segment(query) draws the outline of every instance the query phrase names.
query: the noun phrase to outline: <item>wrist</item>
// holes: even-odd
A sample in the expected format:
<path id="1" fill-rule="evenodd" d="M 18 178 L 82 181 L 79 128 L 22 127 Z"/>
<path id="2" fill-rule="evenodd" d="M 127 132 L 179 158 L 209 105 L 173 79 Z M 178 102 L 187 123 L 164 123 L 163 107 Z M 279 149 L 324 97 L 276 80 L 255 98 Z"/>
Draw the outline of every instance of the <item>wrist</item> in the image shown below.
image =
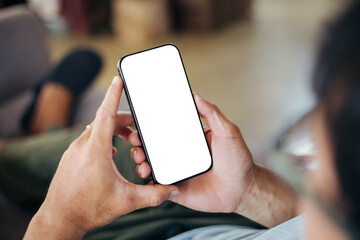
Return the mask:
<path id="1" fill-rule="evenodd" d="M 31 221 L 26 232 L 24 239 L 81 239 L 85 233 L 83 229 L 73 223 L 65 217 L 60 214 L 57 214 L 43 206 L 42 206 L 34 216 Z"/>
<path id="2" fill-rule="evenodd" d="M 249 178 L 249 182 L 239 201 L 238 205 L 235 211 L 235 213 L 246 216 L 248 212 L 252 212 L 252 210 L 256 204 L 255 202 L 257 197 L 258 196 L 260 187 L 258 181 L 260 174 L 261 169 L 258 168 L 260 167 L 256 164 L 255 163 Z"/>
<path id="3" fill-rule="evenodd" d="M 255 164 L 248 186 L 243 195 L 235 212 L 239 214 L 247 217 L 268 227 L 272 227 L 296 216 L 296 206 L 297 200 L 296 196 L 290 187 L 280 179 L 269 169 L 259 165 Z"/>

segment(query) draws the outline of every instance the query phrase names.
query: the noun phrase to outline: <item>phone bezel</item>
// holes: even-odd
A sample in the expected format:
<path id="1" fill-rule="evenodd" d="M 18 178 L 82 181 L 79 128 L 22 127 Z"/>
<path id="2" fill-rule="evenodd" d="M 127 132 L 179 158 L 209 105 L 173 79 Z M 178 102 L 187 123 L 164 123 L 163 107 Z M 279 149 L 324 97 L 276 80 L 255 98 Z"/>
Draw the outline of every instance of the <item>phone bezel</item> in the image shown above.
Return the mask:
<path id="1" fill-rule="evenodd" d="M 123 84 L 126 97 L 129 104 L 132 115 L 134 119 L 135 124 L 138 131 L 141 143 L 146 157 L 146 161 L 148 162 L 151 169 L 152 180 L 156 183 L 164 185 L 172 185 L 189 179 L 198 176 L 207 172 L 212 168 L 213 164 L 213 159 L 212 155 L 211 150 L 207 141 L 202 122 L 197 107 L 190 84 L 180 52 L 177 46 L 171 43 L 161 45 L 140 51 L 123 56 L 118 62 L 118 70 L 119 74 L 123 81 Z M 126 83 L 126 80 L 122 72 L 121 66 L 121 62 L 126 58 L 130 56 L 134 55 L 153 50 L 159 48 L 166 46 L 170 46 L 175 47 L 179 55 L 186 78 L 191 95 L 195 107 L 199 122 L 202 127 L 203 134 L 210 156 L 211 162 L 209 168 L 201 172 L 180 180 L 169 184 L 164 184 L 157 181 L 155 174 L 153 170 L 150 158 L 147 151 L 145 142 L 142 135 L 140 125 L 138 122 L 136 115 Z"/>

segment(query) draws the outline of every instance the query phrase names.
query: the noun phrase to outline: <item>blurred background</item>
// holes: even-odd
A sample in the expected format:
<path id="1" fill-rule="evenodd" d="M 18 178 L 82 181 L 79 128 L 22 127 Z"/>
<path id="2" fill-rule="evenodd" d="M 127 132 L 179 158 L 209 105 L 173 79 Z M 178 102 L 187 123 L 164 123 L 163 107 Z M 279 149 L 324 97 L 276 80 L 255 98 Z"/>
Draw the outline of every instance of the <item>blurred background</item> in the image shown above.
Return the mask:
<path id="1" fill-rule="evenodd" d="M 130 53 L 166 43 L 174 43 L 180 49 L 192 89 L 218 105 L 225 115 L 239 126 L 257 162 L 265 162 L 264 154 L 272 145 L 272 139 L 284 128 L 313 105 L 310 81 L 313 64 L 322 31 L 326 25 L 326 21 L 342 8 L 344 2 L 333 0 L 295 0 L 291 1 L 281 0 L 99 0 L 1 0 L 3 7 L 20 2 L 26 3 L 41 19 L 47 32 L 47 41 L 51 59 L 54 63 L 74 48 L 81 46 L 90 46 L 102 55 L 104 62 L 103 69 L 97 79 L 97 84 L 104 89 L 109 85 L 114 75 L 118 75 L 116 64 L 121 57 Z"/>
<path id="2" fill-rule="evenodd" d="M 312 71 L 317 49 L 327 22 L 343 8 L 345 1 L 329 0 L 155 0 L 0 0 L 0 17 L 3 10 L 15 4 L 24 4 L 40 18 L 46 33 L 46 42 L 52 64 L 56 63 L 70 51 L 80 46 L 87 46 L 99 51 L 104 61 L 103 69 L 96 79 L 97 88 L 105 90 L 117 72 L 117 61 L 123 56 L 130 53 L 166 43 L 174 43 L 180 50 L 192 89 L 219 106 L 225 115 L 239 126 L 248 145 L 254 156 L 255 161 L 266 164 L 267 154 L 274 144 L 275 137 L 314 104 L 311 87 Z M 93 108 L 97 108 L 101 102 L 94 102 Z M 126 101 L 123 97 L 123 107 L 127 108 Z"/>

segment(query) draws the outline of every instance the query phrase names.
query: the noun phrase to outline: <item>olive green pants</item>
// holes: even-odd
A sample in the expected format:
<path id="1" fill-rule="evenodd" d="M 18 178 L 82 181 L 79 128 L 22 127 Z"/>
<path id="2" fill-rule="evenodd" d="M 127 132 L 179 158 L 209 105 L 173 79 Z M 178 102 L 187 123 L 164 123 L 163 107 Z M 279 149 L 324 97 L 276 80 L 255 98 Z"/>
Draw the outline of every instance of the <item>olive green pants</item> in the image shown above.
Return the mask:
<path id="1" fill-rule="evenodd" d="M 54 129 L 43 134 L 7 141 L 3 149 L 0 154 L 0 188 L 4 195 L 10 200 L 22 206 L 38 207 L 44 199 L 46 195 L 47 189 L 63 153 L 67 149 L 71 142 L 79 136 L 84 130 L 84 126 L 70 129 Z M 243 217 L 236 214 L 216 214 L 197 212 L 168 201 L 157 207 L 142 209 L 120 217 L 111 223 L 102 227 L 93 230 L 86 234 L 84 239 L 164 239 L 194 228 L 217 224 L 228 224 L 253 226 L 261 229 L 261 226 Z M 118 153 L 114 158 L 115 163 L 123 176 L 131 182 L 139 184 L 145 184 L 145 181 L 136 177 L 134 169 L 136 165 L 130 158 L 129 153 L 131 146 L 120 138 L 114 137 L 113 144 L 118 149 Z"/>

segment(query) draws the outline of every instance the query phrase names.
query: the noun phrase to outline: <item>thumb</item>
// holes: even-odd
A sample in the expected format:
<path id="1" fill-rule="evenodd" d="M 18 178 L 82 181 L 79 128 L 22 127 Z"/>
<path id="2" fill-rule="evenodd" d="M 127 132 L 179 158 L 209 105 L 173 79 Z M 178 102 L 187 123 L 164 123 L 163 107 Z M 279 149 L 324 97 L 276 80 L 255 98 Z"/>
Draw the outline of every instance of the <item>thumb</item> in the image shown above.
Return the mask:
<path id="1" fill-rule="evenodd" d="M 180 192 L 178 187 L 173 185 L 163 185 L 156 184 L 152 185 L 135 185 L 137 194 L 136 199 L 136 204 L 135 204 L 137 209 L 147 207 L 160 205 L 163 201 L 169 200 L 178 196 Z"/>
<path id="2" fill-rule="evenodd" d="M 201 118 L 203 118 L 210 130 L 216 134 L 217 133 L 221 133 L 232 128 L 234 124 L 230 121 L 224 116 L 216 105 L 207 101 L 197 93 L 194 93 L 194 96 L 197 107 L 199 113 Z"/>

